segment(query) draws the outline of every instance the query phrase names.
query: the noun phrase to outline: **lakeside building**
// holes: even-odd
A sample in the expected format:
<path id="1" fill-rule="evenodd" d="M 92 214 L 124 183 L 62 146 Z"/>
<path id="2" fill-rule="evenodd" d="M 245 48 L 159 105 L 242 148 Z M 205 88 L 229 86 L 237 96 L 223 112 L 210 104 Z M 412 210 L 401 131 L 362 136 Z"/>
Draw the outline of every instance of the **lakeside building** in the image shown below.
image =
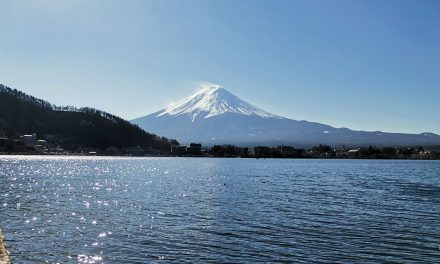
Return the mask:
<path id="1" fill-rule="evenodd" d="M 171 155 L 176 156 L 182 156 L 186 154 L 186 145 L 174 145 L 172 146 L 171 147 Z"/>
<path id="2" fill-rule="evenodd" d="M 40 152 L 44 152 L 48 149 L 46 147 L 47 145 L 47 141 L 45 140 L 37 140 L 35 145 L 34 147 L 36 151 Z"/>
<path id="3" fill-rule="evenodd" d="M 360 148 L 356 149 L 351 149 L 347 151 L 347 156 L 350 157 L 354 157 L 358 155 L 360 151 Z"/>
<path id="4" fill-rule="evenodd" d="M 202 145 L 199 143 L 190 143 L 190 145 L 175 145 L 171 146 L 171 155 L 176 156 L 198 156 L 202 155 Z"/>
<path id="5" fill-rule="evenodd" d="M 191 143 L 186 149 L 187 154 L 192 155 L 201 155 L 201 151 L 202 145 L 199 143 Z"/>
<path id="6" fill-rule="evenodd" d="M 21 138 L 24 143 L 25 147 L 33 147 L 31 148 L 35 147 L 37 141 L 37 137 L 36 133 L 31 134 L 33 135 L 23 135 Z"/>

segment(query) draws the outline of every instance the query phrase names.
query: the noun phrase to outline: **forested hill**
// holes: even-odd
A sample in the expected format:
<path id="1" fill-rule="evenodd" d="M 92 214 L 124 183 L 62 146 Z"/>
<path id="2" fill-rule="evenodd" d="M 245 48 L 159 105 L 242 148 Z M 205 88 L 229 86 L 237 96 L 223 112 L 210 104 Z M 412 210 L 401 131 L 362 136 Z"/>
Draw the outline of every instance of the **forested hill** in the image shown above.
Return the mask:
<path id="1" fill-rule="evenodd" d="M 64 148 L 75 151 L 79 148 L 95 148 L 103 150 L 109 147 L 113 147 L 121 149 L 137 146 L 147 149 L 152 149 L 165 151 L 169 151 L 171 144 L 176 144 L 177 142 L 168 140 L 167 138 L 157 136 L 149 133 L 121 118 L 105 112 L 92 108 L 58 107 L 46 101 L 33 97 L 15 89 L 10 88 L 0 84 L 0 137 L 6 137 L 10 139 L 18 139 L 21 135 L 36 133 L 39 139 L 51 138 L 61 144 Z"/>

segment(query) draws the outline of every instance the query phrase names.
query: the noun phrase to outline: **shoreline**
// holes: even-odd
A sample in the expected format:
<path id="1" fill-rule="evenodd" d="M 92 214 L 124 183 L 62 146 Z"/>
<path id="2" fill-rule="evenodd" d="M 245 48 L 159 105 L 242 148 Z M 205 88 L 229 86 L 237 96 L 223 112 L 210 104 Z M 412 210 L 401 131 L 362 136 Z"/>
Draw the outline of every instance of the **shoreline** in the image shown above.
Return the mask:
<path id="1" fill-rule="evenodd" d="M 6 248 L 3 240 L 4 238 L 4 237 L 0 228 L 0 264 L 11 264 L 10 258 L 10 254 L 8 250 Z"/>
<path id="2" fill-rule="evenodd" d="M 244 156 L 223 156 L 225 157 L 217 156 L 183 156 L 161 155 L 140 156 L 120 155 L 89 155 L 72 153 L 68 154 L 63 154 L 23 153 L 15 153 L 11 154 L 5 153 L 0 153 L 0 157 L 4 157 L 19 156 L 24 157 L 28 156 L 49 157 L 69 157 L 74 158 L 78 157 L 85 158 L 191 158 L 232 159 L 259 159 L 263 160 L 268 159 L 293 160 L 380 160 L 421 161 L 434 161 L 440 159 L 418 158 L 388 158 L 346 157 L 266 157 Z"/>

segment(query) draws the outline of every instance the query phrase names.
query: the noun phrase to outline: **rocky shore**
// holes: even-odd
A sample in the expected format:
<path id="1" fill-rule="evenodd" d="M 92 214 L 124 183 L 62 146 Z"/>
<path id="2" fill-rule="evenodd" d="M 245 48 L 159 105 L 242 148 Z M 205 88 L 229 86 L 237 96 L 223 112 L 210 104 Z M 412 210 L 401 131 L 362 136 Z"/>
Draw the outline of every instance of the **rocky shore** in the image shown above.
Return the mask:
<path id="1" fill-rule="evenodd" d="M 11 264 L 9 256 L 9 252 L 6 249 L 3 240 L 3 235 L 0 228 L 0 264 Z"/>

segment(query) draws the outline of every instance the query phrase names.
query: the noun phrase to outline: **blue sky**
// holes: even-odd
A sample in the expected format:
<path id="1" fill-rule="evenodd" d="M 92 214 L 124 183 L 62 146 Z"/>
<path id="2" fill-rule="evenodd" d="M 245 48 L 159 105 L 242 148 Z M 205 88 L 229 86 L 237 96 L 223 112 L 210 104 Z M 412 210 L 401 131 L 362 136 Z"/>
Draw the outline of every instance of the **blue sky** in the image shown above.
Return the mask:
<path id="1" fill-rule="evenodd" d="M 359 1 L 229 0 L 178 0 L 174 1 L 122 0 L 117 1 L 77 0 L 66 1 L 50 0 L 1 0 L 2 21 L 0 27 L 0 83 L 10 86 L 60 105 L 91 106 L 131 119 L 156 111 L 176 100 L 191 94 L 200 82 L 217 82 L 244 99 L 270 112 L 296 119 L 313 121 L 360 130 L 376 130 L 418 133 L 428 131 L 440 133 L 440 5 L 440 1 L 390 1 Z"/>

